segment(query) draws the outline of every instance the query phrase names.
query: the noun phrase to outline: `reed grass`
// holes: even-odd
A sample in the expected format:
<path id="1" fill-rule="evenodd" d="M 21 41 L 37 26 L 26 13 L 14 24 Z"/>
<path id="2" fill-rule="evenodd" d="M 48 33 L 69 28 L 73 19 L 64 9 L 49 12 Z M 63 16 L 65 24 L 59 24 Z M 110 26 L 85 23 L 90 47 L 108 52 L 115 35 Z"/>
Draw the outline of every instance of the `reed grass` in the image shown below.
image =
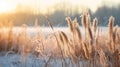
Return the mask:
<path id="1" fill-rule="evenodd" d="M 68 17 L 66 18 L 68 25 L 69 28 L 72 34 L 66 33 L 66 31 L 63 31 L 55 30 L 52 25 L 49 18 L 47 16 L 46 19 L 47 20 L 49 26 L 53 32 L 48 34 L 49 35 L 42 34 L 41 31 L 39 31 L 38 19 L 35 20 L 34 30 L 35 28 L 36 32 L 35 30 L 35 36 L 29 36 L 31 35 L 27 32 L 27 28 L 28 28 L 26 24 L 23 24 L 21 27 L 21 31 L 17 33 L 19 34 L 14 34 L 14 30 L 13 32 L 14 27 L 12 23 L 8 25 L 7 30 L 6 29 L 7 33 L 4 31 L 4 25 L 0 23 L 0 51 L 7 51 L 6 55 L 9 55 L 9 52 L 17 53 L 21 55 L 22 56 L 21 58 L 23 63 L 27 62 L 26 59 L 28 57 L 28 53 L 29 54 L 35 55 L 35 58 L 42 58 L 45 62 L 45 63 L 44 67 L 52 66 L 51 61 L 54 61 L 59 60 L 60 63 L 61 61 L 61 66 L 64 67 L 68 67 L 70 66 L 75 67 L 73 66 L 80 67 L 87 67 L 85 66 L 92 67 L 119 67 L 120 65 L 120 40 L 120 31 L 119 26 L 115 26 L 114 28 L 114 18 L 112 15 L 109 19 L 108 27 L 108 31 L 109 32 L 105 33 L 99 30 L 102 29 L 99 27 L 97 31 L 97 29 L 98 19 L 96 18 L 93 19 L 93 24 L 91 28 L 91 19 L 90 14 L 86 13 L 85 12 L 82 16 L 81 21 L 82 25 L 84 28 L 85 32 L 85 36 L 82 36 L 82 30 L 79 25 L 79 23 L 76 18 L 72 21 L 70 17 Z M 49 55 L 48 61 L 44 58 L 48 57 Z M 13 47 L 15 48 L 13 51 Z M 34 61 L 33 65 L 35 63 Z M 34 65 L 32 66 L 34 67 Z M 35 38 L 36 37 L 38 38 Z M 35 60 L 36 62 L 36 59 Z M 82 63 L 84 64 L 81 64 Z"/>
<path id="2" fill-rule="evenodd" d="M 74 30 L 73 25 L 71 18 L 69 17 L 65 19 L 67 20 L 70 31 L 73 32 L 74 31 L 73 28 Z"/>
<path id="3" fill-rule="evenodd" d="M 95 18 L 93 20 L 93 28 L 94 36 L 95 36 L 97 28 L 98 20 L 99 19 Z"/>
<path id="4" fill-rule="evenodd" d="M 109 19 L 108 29 L 109 33 L 108 31 L 109 37 L 109 39 L 112 52 L 114 52 L 115 48 L 115 44 L 114 39 L 115 36 L 113 32 L 114 19 L 114 17 L 112 15 Z"/>

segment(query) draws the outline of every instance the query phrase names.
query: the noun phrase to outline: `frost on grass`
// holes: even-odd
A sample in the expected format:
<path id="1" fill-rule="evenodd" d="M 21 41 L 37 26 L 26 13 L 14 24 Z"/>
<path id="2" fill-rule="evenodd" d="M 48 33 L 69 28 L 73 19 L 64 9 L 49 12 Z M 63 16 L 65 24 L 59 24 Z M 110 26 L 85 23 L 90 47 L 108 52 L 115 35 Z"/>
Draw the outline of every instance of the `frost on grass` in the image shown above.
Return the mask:
<path id="1" fill-rule="evenodd" d="M 51 23 L 49 18 L 47 16 L 48 25 L 51 27 L 39 27 L 37 18 L 35 21 L 35 26 L 31 28 L 24 24 L 20 27 L 15 27 L 13 24 L 13 23 L 8 24 L 8 27 L 4 27 L 4 26 L 2 23 L 0 26 L 0 67 L 119 67 L 120 65 L 120 31 L 119 26 L 115 26 L 115 28 L 113 24 L 114 22 L 114 17 L 110 16 L 108 27 L 98 27 L 97 25 L 99 22 L 96 17 L 93 22 L 92 24 L 91 22 L 90 15 L 88 14 L 83 14 L 81 18 L 82 19 L 81 21 L 83 26 L 79 26 L 77 19 L 73 20 L 69 17 L 67 17 L 67 19 L 66 24 L 67 22 L 69 27 L 66 27 L 54 28 Z"/>

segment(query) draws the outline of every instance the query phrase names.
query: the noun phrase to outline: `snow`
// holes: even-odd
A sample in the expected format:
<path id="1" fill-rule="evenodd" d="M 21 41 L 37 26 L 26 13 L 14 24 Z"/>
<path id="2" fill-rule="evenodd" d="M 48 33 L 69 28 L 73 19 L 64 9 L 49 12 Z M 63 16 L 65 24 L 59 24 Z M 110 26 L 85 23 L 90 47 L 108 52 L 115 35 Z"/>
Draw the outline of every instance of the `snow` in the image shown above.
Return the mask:
<path id="1" fill-rule="evenodd" d="M 49 60 L 50 56 L 50 55 L 43 57 L 39 56 L 41 57 L 36 57 L 35 55 L 31 54 L 24 54 L 26 55 L 22 54 L 17 54 L 13 52 L 0 52 L 0 67 L 45 67 L 47 61 Z M 62 64 L 61 59 L 51 59 L 49 63 L 47 65 L 50 67 L 62 67 Z M 51 32 L 53 31 L 49 28 L 44 28 L 40 30 L 42 30 L 42 33 L 46 33 L 44 34 L 47 35 Z M 34 36 L 35 34 L 35 32 L 34 28 L 30 27 L 32 28 L 28 28 L 27 30 L 28 34 L 29 32 L 31 36 Z M 56 31 L 64 31 L 66 33 L 71 32 L 67 29 L 69 28 L 64 27 L 66 28 L 55 28 Z M 70 62 L 70 60 L 71 59 L 67 58 L 65 60 L 69 65 L 69 67 L 73 67 L 72 66 Z M 104 31 L 103 35 L 106 31 L 107 33 L 107 28 L 106 27 L 102 27 L 101 30 Z M 12 30 L 16 30 L 17 28 L 17 32 L 21 31 L 22 30 L 18 27 L 17 27 Z M 83 35 L 84 35 L 84 29 L 80 27 L 81 30 Z M 81 61 L 80 63 L 79 61 L 81 67 L 82 64 Z M 86 63 L 85 61 L 84 65 Z M 3 30 L 5 30 L 4 28 Z M 16 33 L 15 31 L 14 33 Z"/>

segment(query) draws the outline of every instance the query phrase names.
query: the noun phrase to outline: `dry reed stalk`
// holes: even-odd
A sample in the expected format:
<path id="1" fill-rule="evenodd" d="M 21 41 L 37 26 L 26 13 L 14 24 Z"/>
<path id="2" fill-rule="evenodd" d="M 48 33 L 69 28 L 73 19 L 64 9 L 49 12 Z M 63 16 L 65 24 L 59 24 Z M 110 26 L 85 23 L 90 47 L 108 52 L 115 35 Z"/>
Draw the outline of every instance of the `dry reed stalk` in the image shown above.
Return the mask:
<path id="1" fill-rule="evenodd" d="M 120 26 L 116 25 L 113 30 L 113 31 L 115 35 L 115 39 L 114 37 L 115 41 L 115 44 L 118 44 L 120 39 L 119 38 L 119 27 Z"/>
<path id="2" fill-rule="evenodd" d="M 82 40 L 81 32 L 79 28 L 79 25 L 76 18 L 75 18 L 73 22 L 75 22 L 73 24 L 74 28 L 74 32 L 75 38 L 78 38 L 76 39 L 80 45 Z"/>
<path id="3" fill-rule="evenodd" d="M 74 62 L 77 63 L 78 59 L 74 54 L 75 54 L 74 50 L 75 51 L 69 42 L 67 35 L 63 32 L 61 32 L 61 35 L 64 42 L 64 45 L 66 45 L 66 48 L 64 49 L 67 49 L 67 53 L 70 58 L 73 64 Z"/>
<path id="4" fill-rule="evenodd" d="M 74 19 L 73 23 L 72 22 L 70 23 L 69 21 L 68 24 L 71 31 L 73 35 L 73 42 L 72 43 L 75 44 L 77 42 L 78 44 L 81 44 L 81 41 L 82 39 L 81 39 L 81 33 L 80 33 L 79 24 L 78 25 L 77 18 Z M 80 54 L 80 45 L 72 45 L 69 43 L 70 46 L 70 54 L 72 55 L 70 57 L 73 63 L 75 62 L 75 63 L 78 63 L 78 61 L 79 59 L 78 59 L 78 55 Z M 78 49 L 75 47 L 78 46 Z M 75 61 L 73 62 L 73 61 Z M 72 28 L 72 29 L 71 29 Z M 79 53 L 79 54 L 78 53 Z"/>
<path id="5" fill-rule="evenodd" d="M 55 33 L 54 35 L 57 42 L 57 45 L 60 50 L 62 57 L 62 58 L 65 63 L 66 64 L 67 64 L 64 57 L 64 54 L 61 47 L 57 37 Z M 46 17 L 47 21 L 48 21 L 48 25 L 49 25 L 53 32 L 55 32 L 53 27 L 48 17 Z"/>
<path id="6" fill-rule="evenodd" d="M 68 39 L 65 33 L 64 32 L 60 32 L 59 35 L 60 35 L 60 39 L 63 45 L 64 46 L 60 48 L 63 48 L 64 52 L 64 55 L 67 56 L 69 55 L 68 50 L 69 50 L 68 47 L 69 49 L 68 44 Z"/>
<path id="7" fill-rule="evenodd" d="M 75 54 L 78 58 L 80 56 L 80 52 L 82 47 L 82 39 L 81 32 L 80 32 L 79 28 L 75 28 L 75 32 L 74 30 L 75 34 L 75 37 L 78 44 L 76 45 L 75 46 Z M 76 48 L 76 46 L 77 46 L 77 47 Z"/>
<path id="8" fill-rule="evenodd" d="M 73 65 L 74 61 L 74 59 L 76 59 L 74 55 L 74 51 L 73 48 L 69 42 L 68 38 L 66 34 L 64 32 L 60 31 L 59 34 L 59 39 L 62 43 L 63 45 L 64 46 L 60 48 L 63 48 L 64 52 L 63 50 L 64 53 L 63 53 L 65 57 L 70 57 L 70 59 Z"/>
<path id="9" fill-rule="evenodd" d="M 63 32 L 61 31 L 60 33 L 62 37 L 63 41 L 64 44 L 68 44 L 69 42 L 67 35 Z"/>
<path id="10" fill-rule="evenodd" d="M 87 25 L 86 16 L 84 13 L 81 17 L 82 26 L 86 29 Z"/>
<path id="11" fill-rule="evenodd" d="M 87 39 L 89 40 L 93 40 L 93 37 L 92 32 L 90 27 L 88 27 L 87 30 Z"/>
<path id="12" fill-rule="evenodd" d="M 117 33 L 119 29 L 119 26 L 117 25 L 113 28 L 113 32 Z"/>
<path id="13" fill-rule="evenodd" d="M 82 41 L 82 38 L 81 33 L 79 28 L 76 28 L 75 31 L 75 35 L 79 44 L 81 45 Z"/>
<path id="14" fill-rule="evenodd" d="M 79 28 L 79 25 L 77 21 L 77 18 L 75 18 L 73 22 L 73 27 L 75 28 Z"/>
<path id="15" fill-rule="evenodd" d="M 84 13 L 81 17 L 82 26 L 84 27 L 85 31 L 85 38 L 86 40 L 87 32 L 87 28 L 91 27 L 90 19 L 90 15 L 88 13 Z"/>
<path id="16" fill-rule="evenodd" d="M 64 44 L 63 39 L 60 33 L 62 31 L 58 32 L 58 38 L 60 41 L 59 42 L 63 44 Z"/>
<path id="17" fill-rule="evenodd" d="M 120 50 L 116 49 L 113 55 L 114 61 L 114 67 L 119 67 L 120 66 L 119 63 L 119 51 Z"/>
<path id="18" fill-rule="evenodd" d="M 119 42 L 120 38 L 120 29 L 118 27 L 116 38 L 117 36 L 117 44 L 120 44 L 120 40 Z"/>
<path id="19" fill-rule="evenodd" d="M 74 29 L 73 26 L 72 22 L 70 17 L 67 17 L 66 20 L 67 20 L 70 31 L 73 33 L 74 30 L 72 29 Z"/>
<path id="20" fill-rule="evenodd" d="M 119 34 L 118 32 L 119 30 L 119 26 L 117 24 L 113 29 L 113 35 L 114 35 L 113 39 L 115 43 L 116 44 L 119 38 L 118 39 L 119 35 L 118 37 Z"/>
<path id="21" fill-rule="evenodd" d="M 72 39 L 73 41 L 71 45 L 73 46 L 73 49 L 75 49 L 75 45 L 74 45 L 76 41 L 75 40 L 75 34 L 74 30 L 76 26 L 77 28 L 78 22 L 77 24 L 77 19 L 74 19 L 73 23 L 74 22 L 73 24 L 70 17 L 67 18 L 66 18 L 69 28 L 72 33 L 73 37 Z"/>
<path id="22" fill-rule="evenodd" d="M 111 49 L 111 50 L 113 53 L 115 49 L 115 45 L 114 40 L 113 41 L 115 34 L 114 36 L 113 29 L 114 21 L 114 17 L 112 15 L 109 19 L 108 30 L 108 35 L 110 43 Z"/>
<path id="23" fill-rule="evenodd" d="M 54 31 L 54 29 L 51 23 L 49 18 L 46 16 L 46 17 L 48 24 L 53 31 Z"/>
<path id="24" fill-rule="evenodd" d="M 73 55 L 74 53 L 74 52 L 73 48 L 69 42 L 67 35 L 63 32 L 60 32 L 61 36 L 62 36 L 63 44 L 66 45 L 66 49 L 69 51 L 67 51 L 69 55 L 70 54 Z"/>
<path id="25" fill-rule="evenodd" d="M 101 48 L 98 50 L 98 53 L 100 58 L 100 62 L 104 67 L 108 67 L 107 60 L 105 54 Z"/>
<path id="26" fill-rule="evenodd" d="M 96 33 L 97 26 L 98 22 L 98 19 L 96 18 L 94 19 L 93 20 L 93 26 L 94 36 Z"/>
<path id="27" fill-rule="evenodd" d="M 91 18 L 89 12 L 86 17 L 87 25 L 87 27 L 91 27 Z"/>
<path id="28" fill-rule="evenodd" d="M 74 43 L 76 43 L 75 47 L 74 51 L 75 49 L 75 56 L 78 57 L 80 56 L 80 54 L 82 46 L 82 39 L 81 32 L 79 26 L 79 25 L 76 18 L 75 18 L 73 22 L 74 31 L 73 35 L 74 33 L 74 38 L 76 42 Z"/>
<path id="29" fill-rule="evenodd" d="M 86 43 L 82 42 L 82 47 L 84 51 L 85 55 L 86 58 L 89 59 L 89 51 L 87 47 Z"/>
<path id="30" fill-rule="evenodd" d="M 89 52 L 91 59 L 93 56 L 93 41 L 94 43 L 93 38 L 92 32 L 89 26 L 87 29 L 87 34 L 88 46 Z"/>

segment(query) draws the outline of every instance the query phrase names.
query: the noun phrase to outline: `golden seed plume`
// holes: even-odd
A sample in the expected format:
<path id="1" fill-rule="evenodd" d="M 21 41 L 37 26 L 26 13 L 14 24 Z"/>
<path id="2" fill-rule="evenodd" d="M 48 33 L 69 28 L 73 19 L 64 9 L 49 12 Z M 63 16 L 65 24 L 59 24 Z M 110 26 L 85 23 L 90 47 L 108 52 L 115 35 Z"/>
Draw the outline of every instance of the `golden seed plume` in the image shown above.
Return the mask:
<path id="1" fill-rule="evenodd" d="M 113 28 L 113 32 L 116 33 L 117 33 L 118 29 L 119 31 L 119 26 L 117 25 Z"/>
<path id="2" fill-rule="evenodd" d="M 84 13 L 81 17 L 82 26 L 86 29 L 87 25 L 86 16 Z"/>
<path id="3" fill-rule="evenodd" d="M 95 34 L 96 32 L 98 21 L 98 19 L 96 18 L 94 19 L 93 20 L 93 30 Z"/>
<path id="4" fill-rule="evenodd" d="M 57 38 L 61 41 L 60 42 L 64 44 L 63 41 L 63 39 L 61 35 L 61 31 L 59 32 L 58 33 L 58 37 L 60 38 Z"/>
<path id="5" fill-rule="evenodd" d="M 109 19 L 108 30 L 108 35 L 109 39 L 108 37 L 110 44 L 112 53 L 113 51 L 114 53 L 115 47 L 115 40 L 114 42 L 115 35 L 113 31 L 114 19 L 114 17 L 112 15 Z"/>
<path id="6" fill-rule="evenodd" d="M 91 18 L 89 13 L 86 15 L 87 27 L 91 27 Z"/>
<path id="7" fill-rule="evenodd" d="M 90 27 L 88 27 L 87 30 L 87 36 L 89 40 L 93 40 L 93 37 L 92 32 Z"/>
<path id="8" fill-rule="evenodd" d="M 99 55 L 100 59 L 100 63 L 103 64 L 104 67 L 107 67 L 107 60 L 105 54 L 101 48 L 100 49 L 99 51 L 98 49 L 98 53 L 100 56 Z"/>
<path id="9" fill-rule="evenodd" d="M 73 32 L 73 25 L 70 17 L 67 17 L 66 20 L 67 20 L 70 31 Z"/>
<path id="10" fill-rule="evenodd" d="M 77 40 L 79 43 L 80 45 L 82 41 L 82 38 L 81 33 L 79 28 L 75 28 L 75 32 L 74 30 L 75 34 L 75 35 L 77 39 Z"/>
<path id="11" fill-rule="evenodd" d="M 75 23 L 73 23 L 74 29 L 75 36 L 76 34 L 78 38 L 81 38 L 81 33 L 79 27 L 79 25 L 77 21 L 77 18 L 75 18 L 73 22 Z"/>
<path id="12" fill-rule="evenodd" d="M 114 21 L 114 17 L 112 15 L 109 19 L 108 28 L 109 33 L 108 31 L 109 37 L 110 41 L 112 39 L 113 29 Z"/>
<path id="13" fill-rule="evenodd" d="M 68 44 L 69 42 L 67 35 L 63 32 L 61 31 L 60 33 L 62 37 L 63 41 L 64 44 Z"/>
<path id="14" fill-rule="evenodd" d="M 82 42 L 82 45 L 85 55 L 86 58 L 89 59 L 89 53 L 86 43 Z"/>
<path id="15" fill-rule="evenodd" d="M 79 25 L 77 21 L 77 18 L 75 18 L 73 22 L 73 27 L 75 28 L 79 28 Z"/>

